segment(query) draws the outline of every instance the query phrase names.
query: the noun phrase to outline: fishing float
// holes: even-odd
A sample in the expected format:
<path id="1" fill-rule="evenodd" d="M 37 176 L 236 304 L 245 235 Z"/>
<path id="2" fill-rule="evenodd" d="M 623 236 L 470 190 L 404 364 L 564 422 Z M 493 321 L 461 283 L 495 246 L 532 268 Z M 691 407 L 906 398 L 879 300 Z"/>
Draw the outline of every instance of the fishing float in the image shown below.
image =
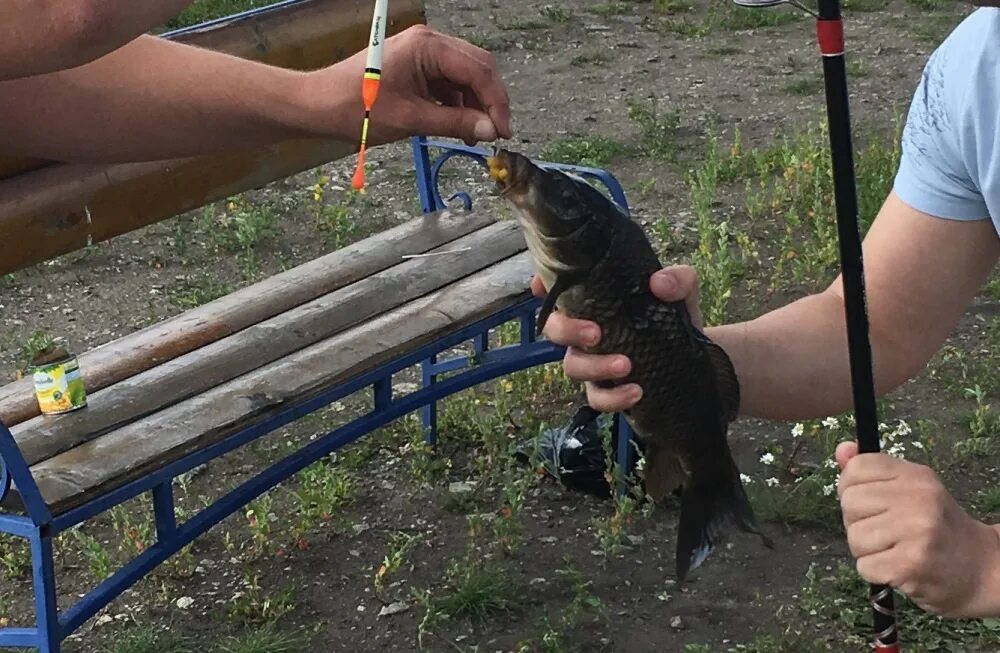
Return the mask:
<path id="1" fill-rule="evenodd" d="M 817 0 L 817 10 L 813 11 L 796 0 L 732 0 L 738 5 L 751 8 L 771 7 L 787 3 L 816 18 L 816 36 L 823 63 L 841 267 L 843 283 L 846 325 L 857 439 L 860 453 L 876 453 L 880 451 L 878 424 L 864 280 L 862 248 L 858 219 L 858 206 L 844 53 L 845 45 L 840 0 Z M 869 601 L 872 609 L 874 634 L 873 653 L 900 653 L 893 590 L 889 585 L 870 584 Z"/>
<path id="2" fill-rule="evenodd" d="M 387 8 L 388 0 L 375 0 L 371 30 L 367 50 L 366 65 L 362 81 L 362 96 L 365 112 L 362 125 L 360 144 L 357 165 L 352 182 L 352 186 L 356 191 L 364 192 L 365 182 L 365 157 L 369 124 L 371 111 L 378 95 L 381 80 L 383 47 L 385 36 L 385 27 L 387 20 Z"/>

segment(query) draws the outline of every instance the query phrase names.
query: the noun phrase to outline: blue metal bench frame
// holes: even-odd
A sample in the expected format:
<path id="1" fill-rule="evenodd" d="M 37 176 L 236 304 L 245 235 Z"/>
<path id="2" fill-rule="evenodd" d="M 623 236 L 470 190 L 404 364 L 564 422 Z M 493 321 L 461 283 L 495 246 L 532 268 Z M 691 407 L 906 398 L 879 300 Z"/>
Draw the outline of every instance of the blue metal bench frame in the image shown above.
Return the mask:
<path id="1" fill-rule="evenodd" d="M 565 349 L 548 341 L 535 339 L 535 317 L 541 301 L 528 298 L 284 411 L 264 421 L 57 516 L 51 514 L 10 431 L 0 423 L 0 502 L 15 484 L 27 515 L 0 512 L 0 532 L 25 538 L 30 542 L 35 601 L 36 627 L 0 629 L 0 647 L 37 648 L 42 653 L 58 653 L 62 641 L 122 593 L 192 541 L 248 503 L 321 458 L 404 415 L 421 408 L 427 443 L 437 443 L 437 401 L 463 390 L 516 371 L 560 360 Z M 177 523 L 172 482 L 177 477 L 331 403 L 368 387 L 374 390 L 374 409 L 316 440 L 257 474 L 183 523 Z M 57 608 L 52 539 L 62 532 L 146 492 L 151 491 L 157 542 L 96 586 L 61 615 Z M 488 150 L 420 137 L 412 139 L 417 186 L 425 214 L 446 208 L 438 185 L 441 166 L 454 156 L 466 156 L 484 165 Z M 611 173 L 595 168 L 540 162 L 544 166 L 566 169 L 606 184 L 615 201 L 628 210 L 623 190 Z M 392 375 L 419 363 L 422 368 L 422 386 L 410 394 L 392 399 Z M 518 343 L 489 349 L 489 330 L 516 319 L 521 326 Z M 617 462 L 626 470 L 631 459 L 631 432 L 620 415 L 614 416 L 618 435 Z M 438 360 L 439 354 L 472 340 L 475 354 Z M 448 199 L 461 199 L 466 210 L 473 203 L 468 193 L 460 192 Z M 432 147 L 444 152 L 432 161 Z M 449 372 L 461 372 L 443 379 L 437 377 Z"/>

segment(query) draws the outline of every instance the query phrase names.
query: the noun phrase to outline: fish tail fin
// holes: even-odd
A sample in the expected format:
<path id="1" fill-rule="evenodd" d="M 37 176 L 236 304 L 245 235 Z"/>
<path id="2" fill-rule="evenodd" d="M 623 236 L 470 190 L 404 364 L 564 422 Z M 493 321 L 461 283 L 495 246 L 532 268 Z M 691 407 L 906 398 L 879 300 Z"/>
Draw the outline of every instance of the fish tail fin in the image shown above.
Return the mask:
<path id="1" fill-rule="evenodd" d="M 722 465 L 717 459 L 695 467 L 682 492 L 676 552 L 676 571 L 678 582 L 682 583 L 690 571 L 700 566 L 711 553 L 724 534 L 727 526 L 733 523 L 744 532 L 758 535 L 769 549 L 774 547 L 772 541 L 758 529 L 753 511 L 741 481 L 738 469 L 727 450 Z"/>

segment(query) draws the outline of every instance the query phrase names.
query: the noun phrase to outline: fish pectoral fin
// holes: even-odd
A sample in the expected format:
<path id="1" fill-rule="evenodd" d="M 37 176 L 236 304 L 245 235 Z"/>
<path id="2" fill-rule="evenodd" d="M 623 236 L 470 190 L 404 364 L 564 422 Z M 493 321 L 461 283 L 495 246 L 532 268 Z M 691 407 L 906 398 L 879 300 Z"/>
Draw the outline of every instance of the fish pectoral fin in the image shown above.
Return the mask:
<path id="1" fill-rule="evenodd" d="M 719 345 L 709 341 L 705 343 L 706 349 L 715 374 L 717 392 L 722 404 L 724 424 L 731 422 L 737 418 L 740 406 L 740 386 L 732 363 L 728 355 Z"/>
<path id="2" fill-rule="evenodd" d="M 569 275 L 561 274 L 556 276 L 555 281 L 546 295 L 538 315 L 536 327 L 536 336 L 541 335 L 549 317 L 555 309 L 558 298 L 567 290 L 577 283 L 576 279 Z"/>
<path id="3" fill-rule="evenodd" d="M 651 446 L 646 446 L 645 463 L 643 470 L 644 491 L 654 502 L 658 502 L 669 493 L 674 492 L 682 485 L 685 473 L 678 457 L 669 451 Z"/>

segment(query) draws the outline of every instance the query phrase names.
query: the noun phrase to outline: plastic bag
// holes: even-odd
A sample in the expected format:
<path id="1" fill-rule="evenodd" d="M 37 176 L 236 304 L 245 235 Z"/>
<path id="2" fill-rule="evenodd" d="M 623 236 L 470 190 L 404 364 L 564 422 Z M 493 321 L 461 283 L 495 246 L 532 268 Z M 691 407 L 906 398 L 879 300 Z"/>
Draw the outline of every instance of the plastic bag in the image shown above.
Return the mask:
<path id="1" fill-rule="evenodd" d="M 537 438 L 532 438 L 521 443 L 514 454 L 523 462 L 544 470 L 568 489 L 582 491 L 604 498 L 611 496 L 611 488 L 606 477 L 607 468 L 602 433 L 606 429 L 612 429 L 614 415 L 600 412 L 585 404 L 579 407 L 568 424 L 544 430 Z M 634 451 L 630 458 L 630 463 L 633 469 L 625 470 L 626 475 L 633 472 L 636 457 Z M 612 451 L 617 452 L 617 434 L 612 433 Z"/>

